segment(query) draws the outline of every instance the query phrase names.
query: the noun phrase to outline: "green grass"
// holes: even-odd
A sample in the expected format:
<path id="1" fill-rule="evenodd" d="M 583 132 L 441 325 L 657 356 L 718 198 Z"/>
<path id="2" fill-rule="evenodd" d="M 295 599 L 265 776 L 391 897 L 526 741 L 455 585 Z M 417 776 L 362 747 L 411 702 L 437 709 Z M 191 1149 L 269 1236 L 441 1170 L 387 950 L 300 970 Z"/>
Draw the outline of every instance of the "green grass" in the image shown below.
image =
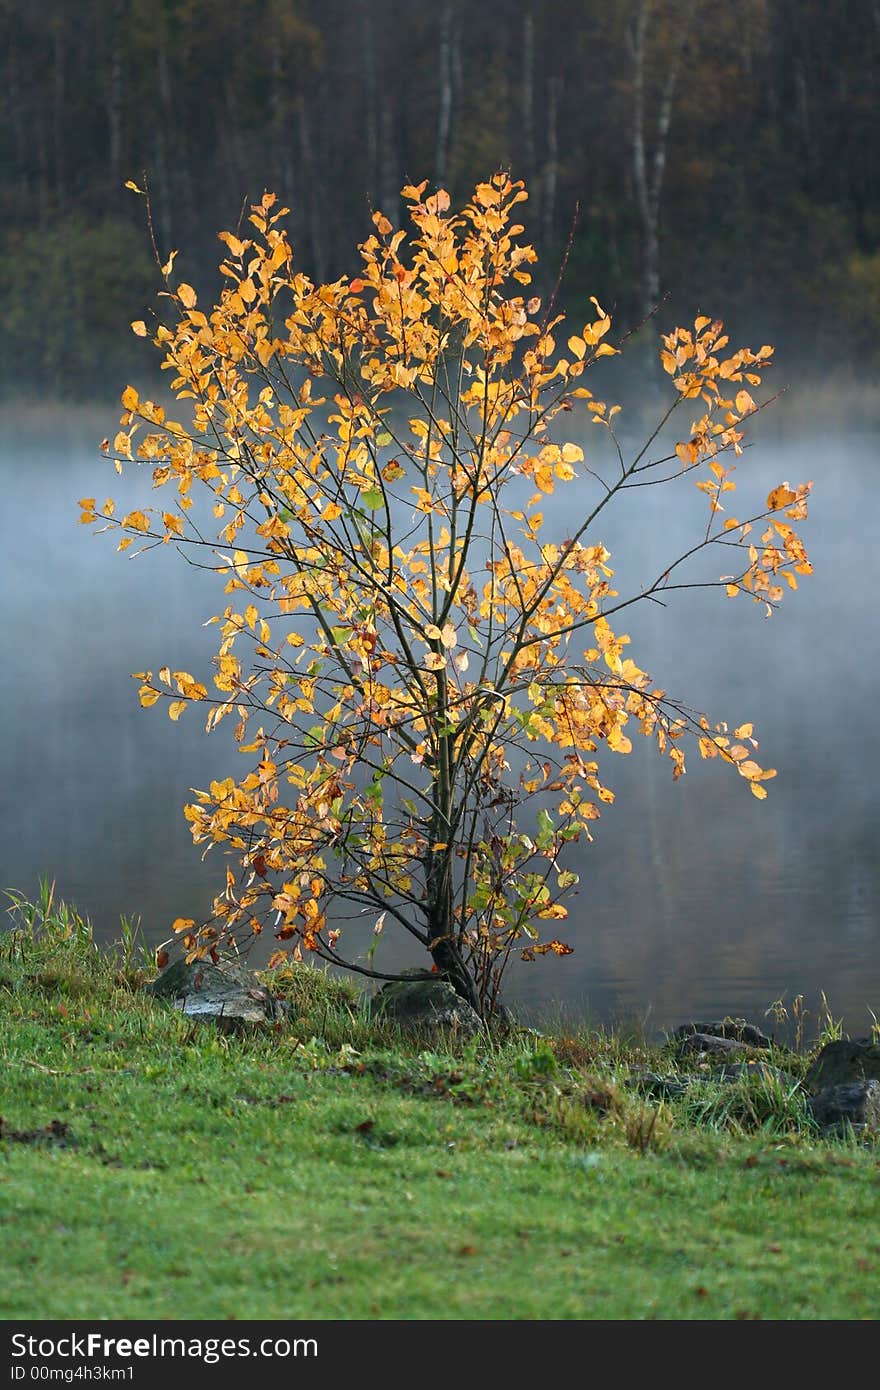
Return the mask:
<path id="1" fill-rule="evenodd" d="M 680 1101 L 654 1103 L 623 1084 L 633 1066 L 674 1073 L 669 1051 L 591 1031 L 546 1039 L 530 1034 L 469 1045 L 454 1055 L 403 1040 L 373 1021 L 350 986 L 301 967 L 286 979 L 292 1017 L 271 1034 L 228 1037 L 189 1023 L 142 994 L 146 963 L 131 936 L 116 954 L 97 951 L 87 924 L 45 892 L 42 904 L 19 902 L 14 928 L 0 935 L 0 1315 L 8 1319 L 141 1318 L 840 1318 L 876 1316 L 880 1274 L 880 1167 L 877 1148 L 853 1141 L 823 1142 L 813 1131 L 798 1091 L 757 1080 L 722 1088 L 707 1081 Z M 52 1120 L 68 1126 L 67 1134 L 45 1133 Z M 785 1057 L 789 1069 L 803 1069 L 805 1058 Z"/>

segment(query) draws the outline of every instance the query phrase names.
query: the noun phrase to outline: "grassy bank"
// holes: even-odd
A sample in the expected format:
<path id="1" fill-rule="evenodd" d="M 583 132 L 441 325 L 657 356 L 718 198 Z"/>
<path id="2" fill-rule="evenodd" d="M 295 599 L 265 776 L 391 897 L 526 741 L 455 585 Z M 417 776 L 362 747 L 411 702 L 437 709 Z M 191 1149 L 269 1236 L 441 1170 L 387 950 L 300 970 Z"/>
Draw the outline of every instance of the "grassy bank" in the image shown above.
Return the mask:
<path id="1" fill-rule="evenodd" d="M 637 1067 L 673 1074 L 670 1051 L 593 1032 L 550 1038 L 528 1034 L 465 1045 L 451 1055 L 380 1028 L 350 988 L 303 967 L 282 981 L 292 1003 L 289 1018 L 272 1033 L 230 1037 L 188 1022 L 142 993 L 146 970 L 131 939 L 114 954 L 97 951 L 87 926 L 61 904 L 44 912 L 24 906 L 0 936 L 0 1314 L 5 1318 L 844 1318 L 876 1315 L 880 1273 L 880 1150 L 864 1142 L 820 1140 L 796 1090 L 756 1078 L 723 1088 L 708 1081 L 677 1101 L 651 1101 L 623 1083 Z M 785 1055 L 787 1069 L 803 1069 L 807 1059 Z"/>

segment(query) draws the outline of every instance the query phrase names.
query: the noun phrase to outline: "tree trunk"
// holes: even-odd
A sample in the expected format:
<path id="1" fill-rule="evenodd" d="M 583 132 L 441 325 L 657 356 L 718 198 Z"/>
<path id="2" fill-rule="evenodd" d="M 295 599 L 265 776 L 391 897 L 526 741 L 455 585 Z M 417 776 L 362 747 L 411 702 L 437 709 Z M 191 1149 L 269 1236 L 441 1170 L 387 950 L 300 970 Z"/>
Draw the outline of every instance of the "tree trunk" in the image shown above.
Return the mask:
<path id="1" fill-rule="evenodd" d="M 297 105 L 297 120 L 302 174 L 301 178 L 306 204 L 312 272 L 317 282 L 322 283 L 325 278 L 325 251 L 320 231 L 319 210 L 319 197 L 317 185 L 315 155 L 311 135 L 311 127 L 305 95 L 301 93 Z"/>
<path id="2" fill-rule="evenodd" d="M 64 145 L 64 133 L 66 129 L 65 114 L 65 101 L 64 38 L 61 18 L 56 16 L 53 26 L 52 37 L 52 108 L 53 128 L 52 132 L 55 203 L 58 210 L 64 212 L 66 203 L 66 165 Z"/>
<path id="3" fill-rule="evenodd" d="M 390 93 L 383 104 L 381 114 L 381 186 L 380 193 L 382 210 L 392 223 L 397 224 L 399 220 L 399 195 L 401 182 L 397 155 L 395 113 L 390 103 Z"/>
<path id="4" fill-rule="evenodd" d="M 558 113 L 562 90 L 562 79 L 553 75 L 548 82 L 547 132 L 547 145 L 543 184 L 542 217 L 543 245 L 548 248 L 552 243 L 554 231 L 558 180 Z"/>
<path id="5" fill-rule="evenodd" d="M 453 908 L 454 899 L 451 872 L 451 859 L 447 852 L 442 851 L 432 857 L 427 883 L 429 949 L 438 972 L 452 984 L 458 994 L 483 1015 L 483 1005 L 476 984 L 463 961 L 457 938 Z M 445 817 L 435 817 L 435 827 L 444 823 Z"/>
<path id="6" fill-rule="evenodd" d="M 171 128 L 170 113 L 171 103 L 166 31 L 164 11 L 160 5 L 158 12 L 158 25 L 156 50 L 159 108 L 155 129 L 156 169 L 159 196 L 158 219 L 162 242 L 161 253 L 166 256 L 171 248 L 172 234 L 171 212 L 172 194 L 168 162 L 168 133 Z"/>
<path id="7" fill-rule="evenodd" d="M 288 136 L 289 118 L 289 103 L 281 35 L 276 35 L 271 45 L 271 89 L 270 98 L 271 120 L 271 156 L 273 176 L 275 187 L 284 201 L 291 199 L 293 181 L 290 157 L 290 144 Z"/>
<path id="8" fill-rule="evenodd" d="M 23 198 L 29 181 L 29 174 L 27 154 L 27 142 L 23 118 L 19 55 L 14 25 L 10 25 L 7 54 L 6 76 L 7 105 L 14 144 L 16 169 Z"/>
<path id="9" fill-rule="evenodd" d="M 453 84 L 452 65 L 452 0 L 445 0 L 441 11 L 438 65 L 440 87 L 435 156 L 435 177 L 439 183 L 445 183 L 448 178 L 448 166 L 451 132 Z"/>
<path id="10" fill-rule="evenodd" d="M 647 150 L 646 114 L 646 62 L 651 0 L 640 0 L 633 29 L 627 35 L 633 68 L 632 135 L 633 174 L 642 236 L 642 311 L 646 316 L 655 309 L 659 300 L 661 280 L 660 259 L 660 206 L 666 166 L 669 134 L 675 92 L 681 60 L 688 37 L 693 6 L 688 2 L 682 10 L 677 38 L 667 61 L 667 70 L 658 106 L 653 158 L 649 161 Z"/>
<path id="11" fill-rule="evenodd" d="M 530 10 L 525 14 L 523 32 L 523 56 L 521 94 L 521 104 L 523 127 L 523 154 L 524 174 L 527 187 L 531 192 L 536 177 L 535 156 L 534 107 L 534 74 L 535 66 L 534 43 L 534 15 Z"/>
<path id="12" fill-rule="evenodd" d="M 364 133 L 366 148 L 366 166 L 369 194 L 374 199 L 379 198 L 379 136 L 378 91 L 375 44 L 372 11 L 373 0 L 360 0 L 362 42 L 365 116 Z"/>
<path id="13" fill-rule="evenodd" d="M 109 131 L 109 157 L 110 173 L 114 192 L 117 193 L 123 181 L 122 154 L 123 132 L 123 40 L 125 13 L 125 0 L 115 0 L 113 7 L 111 29 L 109 72 L 107 92 L 107 116 Z"/>

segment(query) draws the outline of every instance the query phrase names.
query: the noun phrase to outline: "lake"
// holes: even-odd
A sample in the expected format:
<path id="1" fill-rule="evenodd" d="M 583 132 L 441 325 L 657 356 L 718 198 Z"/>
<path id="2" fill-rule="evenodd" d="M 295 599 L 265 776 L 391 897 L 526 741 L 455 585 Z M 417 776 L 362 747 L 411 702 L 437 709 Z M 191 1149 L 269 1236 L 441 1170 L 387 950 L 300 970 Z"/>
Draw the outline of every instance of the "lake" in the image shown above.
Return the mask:
<path id="1" fill-rule="evenodd" d="M 626 759 L 607 755 L 603 775 L 618 796 L 573 862 L 582 879 L 563 933 L 576 954 L 514 969 L 507 994 L 535 1017 L 561 1009 L 571 1018 L 608 1021 L 637 1017 L 652 1031 L 691 1018 L 743 1014 L 759 1022 L 772 1000 L 802 995 L 815 1014 L 821 991 L 852 1033 L 865 1033 L 880 1002 L 880 746 L 872 714 L 880 673 L 877 612 L 880 565 L 871 490 L 878 477 L 876 438 L 768 429 L 740 462 L 741 492 L 754 502 L 781 480 L 815 482 L 810 518 L 802 527 L 816 571 L 769 621 L 753 603 L 714 592 L 681 594 L 664 609 L 640 604 L 614 626 L 633 635 L 632 655 L 666 690 L 732 725 L 753 720 L 762 763 L 780 770 L 761 804 L 730 768 L 689 755 L 687 777 L 673 785 L 670 766 L 645 744 Z M 224 865 L 218 855 L 202 862 L 181 814 L 190 789 L 243 767 L 222 732 L 208 738 L 191 712 L 177 722 L 140 708 L 129 672 L 171 665 L 205 678 L 215 641 L 201 625 L 214 611 L 218 581 L 189 567 L 168 548 L 133 558 L 116 554 L 114 539 L 78 525 L 77 497 L 145 501 L 145 479 L 117 479 L 96 444 L 116 424 L 113 406 L 96 419 L 7 413 L 0 438 L 3 502 L 0 555 L 6 655 L 0 666 L 2 712 L 0 887 L 34 893 L 41 874 L 91 918 L 101 939 L 116 935 L 120 914 L 140 918 L 151 943 L 165 938 L 173 917 L 205 915 Z M 656 576 L 705 516 L 705 501 L 685 482 L 686 506 L 673 511 L 667 489 L 633 491 L 599 533 L 627 586 Z M 570 525 L 570 489 L 544 507 L 552 533 L 555 507 L 561 539 Z M 388 964 L 410 963 L 391 947 Z"/>

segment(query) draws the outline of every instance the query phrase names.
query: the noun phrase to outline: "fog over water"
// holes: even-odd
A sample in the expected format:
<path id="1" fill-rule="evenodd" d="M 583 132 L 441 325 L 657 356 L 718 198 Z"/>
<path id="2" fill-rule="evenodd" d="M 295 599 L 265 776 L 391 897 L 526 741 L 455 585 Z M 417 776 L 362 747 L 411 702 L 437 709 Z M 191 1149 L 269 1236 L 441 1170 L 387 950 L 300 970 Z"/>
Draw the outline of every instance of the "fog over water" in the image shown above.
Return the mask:
<path id="1" fill-rule="evenodd" d="M 852 1033 L 867 1031 L 869 1005 L 880 1014 L 880 749 L 874 717 L 880 662 L 876 609 L 880 572 L 872 499 L 879 469 L 875 439 L 809 433 L 780 440 L 767 430 L 739 464 L 740 490 L 730 508 L 741 517 L 779 481 L 815 480 L 809 519 L 802 528 L 816 571 L 769 621 L 752 602 L 713 591 L 672 595 L 667 609 L 640 603 L 611 624 L 632 636 L 631 655 L 666 689 L 716 720 L 753 721 L 763 764 L 780 770 L 761 804 L 732 769 L 689 753 L 687 777 L 673 785 L 670 764 L 641 740 L 627 759 L 606 754 L 601 771 L 618 798 L 595 827 L 594 845 L 573 850 L 581 881 L 563 932 L 576 954 L 515 969 L 507 993 L 533 1011 L 547 1012 L 559 1001 L 570 1015 L 607 1019 L 633 1013 L 657 1028 L 696 1016 L 744 1013 L 758 1020 L 773 999 L 803 994 L 814 1009 L 823 990 Z M 208 738 L 194 709 L 174 725 L 160 709 L 141 710 L 130 672 L 170 665 L 206 679 L 216 634 L 200 625 L 222 605 L 221 581 L 188 567 L 169 547 L 133 559 L 116 553 L 114 539 L 78 525 L 77 497 L 111 495 L 126 506 L 147 500 L 148 477 L 118 479 L 93 443 L 115 418 L 110 410 L 102 430 L 8 427 L 0 437 L 3 502 L 0 543 L 5 650 L 0 669 L 0 814 L 0 887 L 33 892 L 42 873 L 92 918 L 101 937 L 115 936 L 120 915 L 141 916 L 150 941 L 164 938 L 173 917 L 205 915 L 224 867 L 219 854 L 202 861 L 181 814 L 191 788 L 245 768 L 223 729 Z M 608 545 L 622 594 L 651 580 L 692 541 L 706 515 L 705 500 L 686 480 L 667 488 L 645 488 L 620 499 L 592 538 Z M 590 504 L 588 479 L 581 495 L 566 487 L 544 506 L 548 540 L 571 531 L 572 498 Z M 388 964 L 410 959 L 389 947 Z"/>

